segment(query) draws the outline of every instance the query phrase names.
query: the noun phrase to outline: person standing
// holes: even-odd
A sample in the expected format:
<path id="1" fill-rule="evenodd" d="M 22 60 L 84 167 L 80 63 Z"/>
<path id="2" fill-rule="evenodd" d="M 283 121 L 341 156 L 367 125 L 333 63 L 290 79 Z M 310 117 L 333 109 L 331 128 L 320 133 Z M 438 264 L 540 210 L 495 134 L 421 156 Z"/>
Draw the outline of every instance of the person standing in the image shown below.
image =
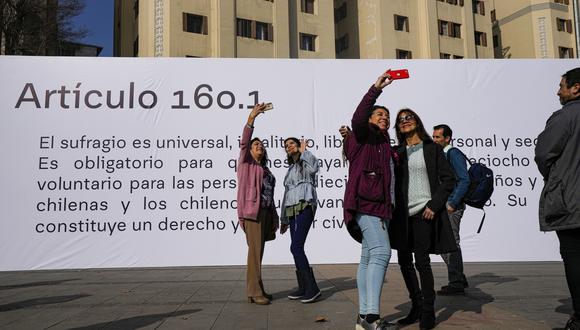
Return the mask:
<path id="1" fill-rule="evenodd" d="M 345 190 L 343 207 L 346 226 L 352 237 L 361 243 L 361 257 L 357 273 L 357 286 L 359 298 L 359 312 L 356 329 L 388 329 L 397 326 L 380 320 L 380 300 L 384 278 L 391 254 L 388 232 L 389 221 L 392 215 L 392 200 L 390 192 L 392 185 L 392 168 L 390 140 L 388 130 L 390 122 L 387 108 L 375 104 L 383 89 L 393 81 L 388 74 L 382 74 L 369 89 L 362 99 L 352 117 L 352 132 L 344 139 L 344 151 L 346 159 L 350 162 L 349 177 Z"/>
<path id="2" fill-rule="evenodd" d="M 564 263 L 566 277 L 572 300 L 573 312 L 564 329 L 580 330 L 580 171 L 580 153 L 577 148 L 580 144 L 580 68 L 576 68 L 567 72 L 562 76 L 557 94 L 563 107 L 551 115 L 547 121 L 545 128 L 538 136 L 535 151 L 535 161 L 540 172 L 544 179 L 544 185 L 539 202 L 539 213 L 540 231 L 556 231 L 560 244 L 560 253 Z"/>
<path id="3" fill-rule="evenodd" d="M 435 312 L 434 308 L 435 298 L 434 281 L 429 254 L 441 254 L 456 251 L 456 245 L 445 207 L 448 197 L 455 185 L 455 176 L 443 153 L 442 147 L 434 143 L 426 131 L 419 116 L 412 109 L 401 109 L 397 115 L 396 133 L 399 144 L 397 151 L 400 163 L 395 174 L 396 182 L 395 186 L 396 206 L 394 216 L 389 231 L 393 248 L 398 249 L 398 262 L 413 306 L 406 317 L 398 321 L 402 326 L 420 321 L 420 329 L 431 329 L 435 327 Z M 417 271 L 419 272 L 420 284 L 413 263 L 413 253 Z"/>
<path id="4" fill-rule="evenodd" d="M 266 105 L 262 103 L 254 106 L 243 129 L 242 137 L 240 143 L 240 153 L 237 174 L 238 181 L 237 202 L 237 208 L 239 223 L 245 234 L 248 247 L 247 264 L 247 292 L 248 302 L 267 306 L 273 297 L 265 292 L 261 274 L 261 265 L 266 241 L 274 239 L 279 220 L 274 201 L 275 178 L 267 166 L 268 159 L 266 150 L 259 138 L 252 138 L 255 119 L 266 110 Z"/>
<path id="5" fill-rule="evenodd" d="M 454 189 L 449 196 L 446 206 L 454 237 L 457 244 L 457 251 L 441 255 L 447 266 L 448 272 L 448 285 L 442 287 L 437 293 L 439 295 L 464 295 L 468 284 L 465 274 L 464 276 L 462 253 L 460 245 L 460 225 L 463 214 L 465 210 L 465 205 L 463 199 L 470 187 L 470 181 L 468 171 L 466 158 L 460 150 L 450 145 L 453 133 L 451 128 L 445 124 L 441 124 L 434 127 L 432 136 L 435 143 L 441 145 L 455 175 L 457 183 Z"/>
<path id="6" fill-rule="evenodd" d="M 314 302 L 321 294 L 316 282 L 314 274 L 304 250 L 306 239 L 313 222 L 317 206 L 316 177 L 319 167 L 317 158 L 306 148 L 306 142 L 290 136 L 284 142 L 285 149 L 289 166 L 284 182 L 285 190 L 281 210 L 281 224 L 280 233 L 284 234 L 290 228 L 291 242 L 291 252 L 295 261 L 298 289 L 288 295 L 288 299 L 295 300 L 300 299 L 302 303 Z"/>

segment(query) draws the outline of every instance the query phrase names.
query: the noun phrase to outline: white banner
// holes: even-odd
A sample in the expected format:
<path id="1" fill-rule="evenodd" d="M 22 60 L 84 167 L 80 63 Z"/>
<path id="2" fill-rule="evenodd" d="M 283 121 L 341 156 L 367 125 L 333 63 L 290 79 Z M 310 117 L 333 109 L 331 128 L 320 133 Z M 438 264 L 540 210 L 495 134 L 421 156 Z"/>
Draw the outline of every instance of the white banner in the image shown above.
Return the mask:
<path id="1" fill-rule="evenodd" d="M 237 226 L 236 201 L 236 163 L 239 151 L 238 141 L 251 106 L 256 102 L 273 102 L 275 109 L 257 118 L 255 134 L 264 140 L 277 181 L 276 200 L 281 199 L 286 168 L 282 140 L 289 136 L 308 138 L 310 150 L 320 159 L 321 168 L 318 179 L 319 208 L 305 248 L 311 263 L 358 263 L 361 246 L 350 238 L 342 222 L 342 200 L 347 170 L 342 154 L 338 126 L 348 123 L 360 99 L 383 70 L 407 68 L 412 78 L 388 85 L 377 102 L 390 108 L 392 123 L 397 110 L 407 106 L 418 112 L 430 133 L 432 126 L 446 122 L 454 131 L 454 144 L 470 156 L 494 169 L 496 188 L 481 234 L 475 234 L 483 212 L 468 207 L 462 222 L 461 232 L 464 261 L 529 261 L 560 260 L 556 235 L 538 231 L 537 205 L 543 183 L 533 160 L 534 141 L 551 113 L 560 108 L 556 92 L 561 74 L 580 64 L 577 60 L 469 60 L 455 61 L 423 60 L 271 60 L 209 59 L 0 57 L 0 141 L 2 148 L 1 174 L 0 270 L 211 265 L 245 265 L 246 257 L 245 235 Z M 289 234 L 279 235 L 275 241 L 267 243 L 264 264 L 292 263 Z"/>

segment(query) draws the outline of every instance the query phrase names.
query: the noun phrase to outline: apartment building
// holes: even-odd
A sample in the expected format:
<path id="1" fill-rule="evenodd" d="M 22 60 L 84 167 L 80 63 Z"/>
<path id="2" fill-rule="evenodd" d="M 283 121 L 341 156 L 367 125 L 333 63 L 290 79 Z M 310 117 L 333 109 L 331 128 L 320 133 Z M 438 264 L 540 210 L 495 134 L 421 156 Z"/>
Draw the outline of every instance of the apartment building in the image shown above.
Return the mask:
<path id="1" fill-rule="evenodd" d="M 574 17 L 574 6 L 579 2 L 572 0 L 494 0 L 496 13 L 497 27 L 493 36 L 493 42 L 497 58 L 571 58 L 578 57 L 576 39 L 577 34 Z"/>
<path id="2" fill-rule="evenodd" d="M 337 58 L 397 58 L 401 59 L 434 58 L 494 58 L 494 53 L 491 38 L 493 25 L 490 15 L 493 5 L 485 6 L 484 1 L 460 0 L 370 0 L 365 1 L 341 0 L 334 0 L 335 10 L 335 22 Z"/>
<path id="3" fill-rule="evenodd" d="M 577 36 L 574 16 L 575 6 L 580 0 L 228 0 L 115 0 L 115 27 L 114 56 L 232 57 L 271 58 L 342 58 L 347 59 L 370 58 L 427 59 L 498 58 L 556 58 L 577 57 Z"/>
<path id="4" fill-rule="evenodd" d="M 115 0 L 115 29 L 114 48 L 115 56 L 132 56 L 211 57 L 293 58 L 335 58 L 335 46 L 332 1 L 304 0 L 283 1 L 279 0 L 135 0 Z"/>

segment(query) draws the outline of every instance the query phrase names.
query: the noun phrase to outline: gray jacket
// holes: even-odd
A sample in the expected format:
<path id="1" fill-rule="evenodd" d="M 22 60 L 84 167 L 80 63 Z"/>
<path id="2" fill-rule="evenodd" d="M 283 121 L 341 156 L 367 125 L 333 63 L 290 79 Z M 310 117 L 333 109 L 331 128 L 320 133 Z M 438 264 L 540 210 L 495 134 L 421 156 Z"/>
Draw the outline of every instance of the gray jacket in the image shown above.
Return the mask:
<path id="1" fill-rule="evenodd" d="M 540 230 L 549 231 L 571 229 L 580 227 L 580 100 L 569 101 L 561 110 L 553 113 L 547 121 L 545 129 L 538 137 L 535 153 L 535 161 L 542 176 L 545 184 L 540 197 L 539 206 L 539 212 Z"/>
<path id="2" fill-rule="evenodd" d="M 286 214 L 286 207 L 295 205 L 303 201 L 310 202 L 312 205 L 313 214 L 315 214 L 317 206 L 316 180 L 319 167 L 317 158 L 309 151 L 305 150 L 300 156 L 300 158 L 297 163 L 290 165 L 284 180 L 285 191 L 282 203 L 280 220 L 284 224 L 288 224 L 289 220 Z"/>

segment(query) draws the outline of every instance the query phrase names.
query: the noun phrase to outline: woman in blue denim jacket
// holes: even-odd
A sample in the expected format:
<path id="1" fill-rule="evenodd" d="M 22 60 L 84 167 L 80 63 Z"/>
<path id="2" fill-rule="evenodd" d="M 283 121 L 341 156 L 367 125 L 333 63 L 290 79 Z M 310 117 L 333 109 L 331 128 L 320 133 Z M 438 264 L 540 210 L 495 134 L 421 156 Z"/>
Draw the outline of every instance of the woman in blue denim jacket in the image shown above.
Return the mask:
<path id="1" fill-rule="evenodd" d="M 319 169 L 317 158 L 307 150 L 305 141 L 290 137 L 285 140 L 284 144 L 290 166 L 284 180 L 285 191 L 281 209 L 281 224 L 280 233 L 282 234 L 290 228 L 291 242 L 291 252 L 295 261 L 298 289 L 287 296 L 292 300 L 300 300 L 304 303 L 314 302 L 321 294 L 317 284 L 311 267 L 304 251 L 304 245 L 310 228 L 313 222 L 317 204 L 317 196 L 315 186 L 317 173 Z"/>

